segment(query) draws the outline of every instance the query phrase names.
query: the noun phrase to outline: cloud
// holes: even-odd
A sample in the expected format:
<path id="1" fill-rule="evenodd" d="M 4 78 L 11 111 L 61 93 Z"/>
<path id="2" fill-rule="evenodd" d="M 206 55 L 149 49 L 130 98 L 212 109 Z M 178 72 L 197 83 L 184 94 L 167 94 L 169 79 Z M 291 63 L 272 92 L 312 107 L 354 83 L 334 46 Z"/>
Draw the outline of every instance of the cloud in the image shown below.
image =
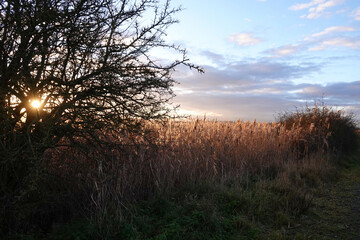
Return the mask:
<path id="1" fill-rule="evenodd" d="M 271 56 L 269 57 L 275 58 L 279 58 L 292 56 L 292 55 L 307 51 L 317 51 L 340 47 L 345 48 L 356 49 L 360 49 L 360 36 L 355 35 L 359 30 L 349 26 L 333 26 L 327 28 L 320 32 L 311 35 L 307 37 L 295 44 L 290 44 L 281 46 L 276 48 L 272 48 L 262 52 Z"/>
<path id="2" fill-rule="evenodd" d="M 344 101 L 342 100 L 346 99 L 349 102 L 356 102 L 360 103 L 360 81 L 354 81 L 356 82 L 342 83 L 336 83 L 328 85 L 324 88 L 324 91 L 330 96 L 335 99 Z"/>
<path id="3" fill-rule="evenodd" d="M 195 74 L 184 69 L 179 69 L 174 78 L 181 83 L 180 87 L 186 92 L 189 92 L 186 90 L 205 92 L 219 93 L 220 92 L 225 93 L 238 91 L 243 93 L 261 89 L 270 90 L 275 83 L 281 84 L 292 79 L 300 78 L 304 76 L 320 70 L 320 66 L 316 64 L 311 64 L 307 63 L 295 65 L 263 59 L 263 60 L 260 59 L 256 61 L 245 61 L 231 62 L 221 69 L 211 66 L 204 66 L 205 74 L 201 75 Z"/>
<path id="4" fill-rule="evenodd" d="M 234 34 L 230 36 L 229 36 L 228 40 L 229 42 L 233 42 L 241 46 L 248 46 L 255 45 L 261 42 L 263 40 L 259 38 L 253 36 L 253 34 L 249 33 L 237 33 L 239 34 Z"/>
<path id="5" fill-rule="evenodd" d="M 312 37 L 318 37 L 326 35 L 331 33 L 338 32 L 352 32 L 357 31 L 356 29 L 348 26 L 332 26 L 334 27 L 329 27 L 324 30 L 323 31 L 312 35 Z"/>
<path id="6" fill-rule="evenodd" d="M 328 49 L 330 47 L 345 47 L 353 49 L 359 49 L 360 47 L 360 39 L 359 37 L 351 38 L 340 37 L 338 38 L 332 38 L 321 41 L 319 44 L 313 47 L 309 48 L 310 51 L 316 51 Z"/>
<path id="7" fill-rule="evenodd" d="M 225 61 L 225 57 L 222 55 L 217 53 L 211 52 L 213 51 L 203 50 L 205 51 L 201 51 L 200 54 L 208 59 L 213 62 L 217 63 L 221 63 L 221 64 Z"/>
<path id="8" fill-rule="evenodd" d="M 357 9 L 353 11 L 352 16 L 355 20 L 360 21 L 360 7 L 357 8 Z"/>
<path id="9" fill-rule="evenodd" d="M 290 10 L 297 11 L 301 10 L 308 9 L 308 14 L 302 16 L 303 18 L 312 19 L 318 18 L 322 16 L 327 12 L 324 11 L 329 8 L 334 7 L 343 3 L 346 0 L 313 0 L 313 1 L 306 3 L 297 4 L 293 5 L 289 8 Z"/>
<path id="10" fill-rule="evenodd" d="M 254 59 L 227 63 L 221 69 L 213 66 L 205 66 L 205 74 L 201 75 L 195 73 L 185 68 L 178 69 L 174 78 L 180 83 L 174 90 L 177 95 L 174 100 L 174 104 L 179 104 L 183 112 L 201 116 L 206 113 L 207 116 L 216 118 L 220 120 L 231 120 L 240 119 L 250 120 L 254 118 L 263 121 L 268 121 L 273 120 L 274 113 L 278 112 L 289 107 L 297 105 L 297 99 L 287 95 L 289 91 L 298 90 L 303 85 L 295 86 L 291 80 L 307 76 L 320 70 L 321 66 L 314 64 L 307 63 L 299 64 L 292 64 L 274 61 L 270 59 Z M 215 54 L 216 59 L 222 59 Z M 207 55 L 212 55 L 207 52 Z"/>
<path id="11" fill-rule="evenodd" d="M 213 57 L 212 61 L 220 61 L 221 68 L 213 66 L 204 66 L 205 74 L 200 75 L 183 66 L 178 68 L 173 78 L 180 83 L 174 90 L 176 96 L 173 100 L 175 104 L 179 104 L 182 113 L 200 116 L 205 114 L 209 118 L 215 118 L 219 120 L 251 120 L 255 118 L 260 121 L 273 121 L 277 113 L 288 110 L 292 110 L 295 106 L 299 107 L 305 101 L 312 105 L 313 100 L 320 98 L 325 93 L 325 104 L 344 108 L 360 114 L 360 81 L 348 82 L 339 82 L 326 85 L 307 83 L 296 84 L 294 80 L 308 78 L 321 71 L 324 65 L 315 63 L 307 63 L 291 64 L 287 61 L 279 61 L 273 58 L 240 60 L 226 63 L 220 55 L 204 50 L 205 57 Z"/>
<path id="12" fill-rule="evenodd" d="M 325 105 L 329 106 L 338 107 L 338 109 L 344 110 L 347 113 L 354 113 L 357 120 L 360 124 L 360 94 L 359 96 L 360 88 L 360 81 L 356 81 L 352 82 L 342 82 L 332 83 L 325 86 L 317 85 L 307 86 L 303 88 L 296 92 L 296 99 L 317 99 L 321 96 L 324 96 Z"/>
<path id="13" fill-rule="evenodd" d="M 302 47 L 300 44 L 289 44 L 291 45 L 286 45 L 276 48 L 271 49 L 264 52 L 269 54 L 273 57 L 285 57 L 291 55 L 300 51 Z"/>
<path id="14" fill-rule="evenodd" d="M 249 62 L 243 61 L 232 63 L 226 70 L 237 76 L 241 76 L 247 79 L 259 81 L 268 80 L 277 80 L 297 78 L 309 73 L 310 72 L 318 71 L 319 69 L 318 65 L 305 64 L 291 65 L 291 64 L 260 59 L 253 62 Z"/>
<path id="15" fill-rule="evenodd" d="M 285 110 L 297 104 L 295 100 L 288 99 L 284 101 L 284 97 L 280 95 L 278 96 L 269 96 L 265 95 L 257 96 L 244 96 L 236 94 L 231 94 L 225 95 L 219 94 L 215 95 L 211 95 L 200 93 L 190 97 L 188 96 L 180 96 L 176 97 L 177 102 L 180 103 L 180 108 L 193 112 L 193 115 L 202 117 L 205 113 L 208 118 L 215 118 L 219 120 L 252 120 L 256 119 L 260 121 L 273 121 L 276 113 L 281 111 L 281 109 Z"/>
<path id="16" fill-rule="evenodd" d="M 318 4 L 320 4 L 326 1 L 324 0 L 316 0 L 306 3 L 300 4 L 296 4 L 290 7 L 289 9 L 292 10 L 296 11 L 306 9 Z"/>
<path id="17" fill-rule="evenodd" d="M 358 30 L 352 27 L 346 26 L 332 26 L 334 27 L 329 27 L 322 31 L 311 35 L 314 39 L 308 37 L 305 41 L 307 41 L 309 46 L 309 51 L 316 51 L 323 50 L 327 49 L 331 47 L 343 47 L 352 49 L 356 49 L 360 48 L 360 36 L 353 36 L 342 34 L 334 34 L 336 33 L 357 32 Z"/>

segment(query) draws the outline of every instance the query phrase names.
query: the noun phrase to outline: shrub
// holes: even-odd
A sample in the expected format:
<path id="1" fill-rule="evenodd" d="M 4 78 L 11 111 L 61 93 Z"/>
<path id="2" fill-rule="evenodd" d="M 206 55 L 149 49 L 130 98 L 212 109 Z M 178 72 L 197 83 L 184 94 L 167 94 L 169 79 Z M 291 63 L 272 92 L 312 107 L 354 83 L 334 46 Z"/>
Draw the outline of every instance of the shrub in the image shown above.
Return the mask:
<path id="1" fill-rule="evenodd" d="M 281 124 L 288 130 L 299 132 L 298 137 L 293 143 L 293 147 L 300 157 L 318 150 L 329 151 L 336 153 L 350 153 L 356 149 L 358 139 L 356 131 L 356 123 L 352 114 L 347 114 L 342 110 L 336 110 L 330 107 L 323 105 L 315 104 L 314 107 L 305 106 L 304 108 L 298 109 L 294 112 L 287 112 L 279 116 L 278 121 Z"/>

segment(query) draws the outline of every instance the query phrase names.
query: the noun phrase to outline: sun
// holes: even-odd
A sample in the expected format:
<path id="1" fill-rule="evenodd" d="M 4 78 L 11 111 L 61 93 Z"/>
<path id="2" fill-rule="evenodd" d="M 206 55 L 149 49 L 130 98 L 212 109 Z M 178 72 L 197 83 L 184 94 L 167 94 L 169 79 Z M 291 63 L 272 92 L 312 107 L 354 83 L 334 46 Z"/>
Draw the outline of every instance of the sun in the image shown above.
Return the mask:
<path id="1" fill-rule="evenodd" d="M 41 105 L 41 102 L 38 100 L 32 100 L 31 102 L 31 106 L 34 108 L 38 109 Z"/>

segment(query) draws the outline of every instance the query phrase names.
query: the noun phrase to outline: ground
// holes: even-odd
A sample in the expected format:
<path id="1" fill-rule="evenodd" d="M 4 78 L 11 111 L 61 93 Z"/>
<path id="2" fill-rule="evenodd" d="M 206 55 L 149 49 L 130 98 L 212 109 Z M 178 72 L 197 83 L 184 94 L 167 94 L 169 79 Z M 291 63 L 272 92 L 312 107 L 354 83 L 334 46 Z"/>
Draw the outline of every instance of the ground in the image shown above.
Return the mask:
<path id="1" fill-rule="evenodd" d="M 359 165 L 360 156 L 358 159 L 354 159 L 353 163 L 340 173 L 339 180 L 335 183 L 330 183 L 322 189 L 319 192 L 313 201 L 313 206 L 309 212 L 306 215 L 302 216 L 301 223 L 298 227 L 292 230 L 294 236 L 298 236 L 294 239 L 334 240 L 332 239 L 351 240 L 360 240 L 360 163 Z"/>

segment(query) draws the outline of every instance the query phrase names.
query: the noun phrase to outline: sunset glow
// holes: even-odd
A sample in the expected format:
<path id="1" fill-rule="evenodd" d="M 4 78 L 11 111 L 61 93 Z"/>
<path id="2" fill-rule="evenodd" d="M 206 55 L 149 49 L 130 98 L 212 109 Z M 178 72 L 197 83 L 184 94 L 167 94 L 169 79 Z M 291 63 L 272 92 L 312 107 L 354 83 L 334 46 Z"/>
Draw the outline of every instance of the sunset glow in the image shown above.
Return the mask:
<path id="1" fill-rule="evenodd" d="M 38 100 L 33 100 L 32 99 L 31 104 L 32 107 L 37 109 L 40 108 L 41 104 L 42 103 Z"/>

